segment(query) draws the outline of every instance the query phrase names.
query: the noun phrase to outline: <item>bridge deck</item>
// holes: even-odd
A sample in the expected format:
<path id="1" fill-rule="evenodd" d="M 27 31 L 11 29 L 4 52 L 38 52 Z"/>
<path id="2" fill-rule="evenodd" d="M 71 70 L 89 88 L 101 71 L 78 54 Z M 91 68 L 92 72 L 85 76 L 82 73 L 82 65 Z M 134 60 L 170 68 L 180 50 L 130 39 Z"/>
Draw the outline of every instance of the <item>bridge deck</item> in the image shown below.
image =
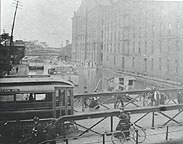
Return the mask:
<path id="1" fill-rule="evenodd" d="M 147 134 L 146 140 L 142 143 L 147 144 L 152 144 L 165 143 L 169 141 L 173 141 L 172 142 L 179 140 L 177 139 L 181 139 L 183 143 L 183 139 L 182 135 L 183 131 L 183 126 L 170 126 L 169 129 L 168 140 L 166 140 L 166 127 L 161 128 L 149 129 L 146 130 L 146 136 Z M 68 140 L 68 144 L 96 144 L 103 144 L 103 138 L 102 136 L 98 136 L 89 134 L 84 137 L 81 137 L 77 139 L 70 139 Z M 105 136 L 105 144 L 112 144 L 111 138 L 110 134 L 109 136 Z M 132 138 L 130 141 L 125 141 L 124 144 L 135 144 L 135 142 Z M 57 143 L 60 144 L 64 144 L 67 142 L 59 141 L 58 139 Z M 118 144 L 117 142 L 116 144 Z"/>

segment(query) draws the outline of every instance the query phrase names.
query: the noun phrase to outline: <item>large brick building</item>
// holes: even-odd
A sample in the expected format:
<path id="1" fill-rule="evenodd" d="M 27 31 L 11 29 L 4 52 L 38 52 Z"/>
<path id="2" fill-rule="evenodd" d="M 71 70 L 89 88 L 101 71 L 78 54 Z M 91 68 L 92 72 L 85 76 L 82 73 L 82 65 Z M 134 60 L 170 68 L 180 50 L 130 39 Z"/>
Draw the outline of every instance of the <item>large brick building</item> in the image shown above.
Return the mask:
<path id="1" fill-rule="evenodd" d="M 164 79 L 168 80 L 183 82 L 182 76 L 183 72 L 183 64 L 182 66 L 183 58 L 182 56 L 183 52 L 182 44 L 183 32 L 183 2 L 170 0 L 169 1 L 151 0 L 119 0 L 116 2 L 111 3 L 108 5 L 103 7 L 100 17 L 102 17 L 101 24 L 103 28 L 97 33 L 101 33 L 103 48 L 101 52 L 99 51 L 98 55 L 102 55 L 102 59 L 101 57 L 103 67 L 111 68 L 126 71 L 132 73 L 137 73 L 142 75 L 146 75 Z M 77 43 L 79 47 L 73 47 L 73 53 L 74 51 L 76 56 L 81 54 L 79 43 Z M 81 38 L 73 32 L 73 40 Z M 89 36 L 83 32 L 82 36 L 84 41 L 84 38 Z M 95 25 L 95 20 L 91 19 L 92 21 L 90 23 Z M 92 48 L 88 47 L 88 51 L 92 51 Z M 73 31 L 77 31 L 76 30 L 73 24 Z M 89 14 L 87 18 L 89 19 Z M 79 33 L 81 31 L 78 29 Z"/>
<path id="2" fill-rule="evenodd" d="M 104 7 L 111 4 L 111 0 L 82 0 L 81 6 L 80 6 L 78 10 L 74 15 L 72 19 L 72 59 L 73 61 L 90 63 L 91 62 L 95 64 L 93 65 L 100 65 L 103 57 L 102 54 L 103 45 L 102 40 L 102 23 L 103 11 Z"/>

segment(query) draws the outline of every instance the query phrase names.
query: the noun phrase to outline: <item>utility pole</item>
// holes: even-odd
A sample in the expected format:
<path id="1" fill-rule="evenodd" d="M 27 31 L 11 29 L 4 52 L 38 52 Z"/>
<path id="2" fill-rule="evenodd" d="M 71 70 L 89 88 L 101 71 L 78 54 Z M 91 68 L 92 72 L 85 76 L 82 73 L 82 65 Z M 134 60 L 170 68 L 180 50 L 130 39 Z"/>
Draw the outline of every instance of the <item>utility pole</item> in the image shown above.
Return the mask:
<path id="1" fill-rule="evenodd" d="M 14 15 L 12 27 L 11 31 L 10 42 L 10 48 L 12 46 L 13 40 L 13 34 L 15 22 L 16 15 L 19 2 L 20 1 L 17 1 Z M 13 48 L 13 56 L 15 56 L 15 50 Z"/>
<path id="2" fill-rule="evenodd" d="M 8 64 L 9 69 L 8 72 L 8 76 L 10 73 L 10 63 L 11 59 L 10 48 L 12 50 L 13 36 L 14 28 L 15 24 L 15 20 L 17 11 L 19 5 L 19 1 L 15 1 L 17 2 L 12 4 L 16 4 L 15 10 L 14 14 L 12 27 L 11 31 L 10 40 L 10 44 L 8 48 L 8 59 L 9 57 Z M 15 50 L 13 47 L 13 59 L 15 56 Z M 14 59 L 13 62 L 14 64 Z"/>

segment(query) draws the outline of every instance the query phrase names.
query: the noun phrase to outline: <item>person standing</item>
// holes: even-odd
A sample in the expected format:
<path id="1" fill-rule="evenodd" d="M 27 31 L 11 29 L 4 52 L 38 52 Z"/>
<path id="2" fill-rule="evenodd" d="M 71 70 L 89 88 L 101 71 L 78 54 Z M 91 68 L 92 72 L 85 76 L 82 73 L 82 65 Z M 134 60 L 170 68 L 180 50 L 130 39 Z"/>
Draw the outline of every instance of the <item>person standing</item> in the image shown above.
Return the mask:
<path id="1" fill-rule="evenodd" d="M 164 105 L 165 103 L 165 99 L 166 101 L 165 96 L 165 95 L 166 94 L 162 93 L 160 95 L 160 105 Z"/>
<path id="2" fill-rule="evenodd" d="M 183 99 L 182 92 L 181 91 L 177 91 L 177 100 L 178 104 L 182 104 L 183 103 Z M 179 111 L 181 110 L 180 108 Z"/>
<path id="3" fill-rule="evenodd" d="M 87 108 L 88 106 L 87 102 L 87 98 L 83 98 L 84 103 L 84 107 Z M 87 94 L 88 92 L 86 85 L 84 88 L 84 93 Z"/>
<path id="4" fill-rule="evenodd" d="M 151 93 L 150 94 L 151 98 L 150 96 L 151 100 L 151 106 L 153 106 L 155 101 L 155 91 L 156 91 L 155 87 L 153 87 Z"/>
<path id="5" fill-rule="evenodd" d="M 51 122 L 51 123 L 46 129 L 47 134 L 46 139 L 47 140 L 51 143 L 49 144 L 56 144 L 56 140 L 55 139 L 57 135 L 56 132 L 56 121 L 54 118 Z"/>
<path id="6" fill-rule="evenodd" d="M 43 132 L 43 128 L 39 120 L 39 117 L 35 116 L 34 119 L 34 126 L 33 130 L 37 133 L 35 139 L 36 139 L 36 143 L 38 143 L 38 144 L 45 140 L 44 133 Z"/>

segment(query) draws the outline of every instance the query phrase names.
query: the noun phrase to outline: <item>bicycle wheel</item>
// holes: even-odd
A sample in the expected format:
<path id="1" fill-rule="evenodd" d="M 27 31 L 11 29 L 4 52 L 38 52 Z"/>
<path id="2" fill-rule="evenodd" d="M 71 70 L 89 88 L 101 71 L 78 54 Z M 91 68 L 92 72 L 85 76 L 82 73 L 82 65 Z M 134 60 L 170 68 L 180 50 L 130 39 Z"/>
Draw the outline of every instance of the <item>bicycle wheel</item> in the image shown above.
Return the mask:
<path id="1" fill-rule="evenodd" d="M 125 140 L 125 136 L 123 132 L 121 131 L 116 131 L 112 133 L 111 139 L 113 144 L 123 144 Z"/>
<path id="2" fill-rule="evenodd" d="M 138 143 L 141 143 L 145 141 L 146 137 L 146 133 L 144 129 L 138 129 Z M 133 138 L 136 142 L 137 134 L 134 130 L 133 134 Z"/>

